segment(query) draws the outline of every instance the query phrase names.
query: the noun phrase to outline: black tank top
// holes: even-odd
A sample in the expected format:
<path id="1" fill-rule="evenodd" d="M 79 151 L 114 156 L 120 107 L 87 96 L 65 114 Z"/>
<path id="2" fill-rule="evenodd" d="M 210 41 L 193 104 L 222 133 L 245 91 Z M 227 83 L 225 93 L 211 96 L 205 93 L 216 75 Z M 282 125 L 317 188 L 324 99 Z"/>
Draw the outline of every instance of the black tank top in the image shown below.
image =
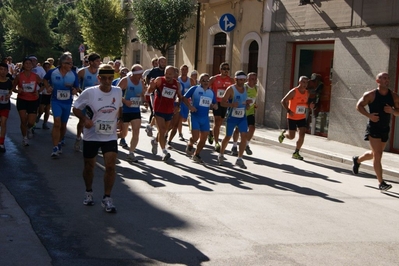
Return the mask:
<path id="1" fill-rule="evenodd" d="M 394 107 L 394 102 L 391 90 L 388 90 L 388 93 L 385 95 L 381 95 L 377 89 L 375 92 L 375 98 L 373 102 L 369 103 L 369 112 L 372 113 L 378 113 L 379 117 L 379 121 L 375 122 L 369 121 L 370 126 L 375 126 L 383 128 L 389 127 L 390 122 L 391 118 L 391 114 L 384 112 L 384 106 L 389 105 L 389 106 Z"/>

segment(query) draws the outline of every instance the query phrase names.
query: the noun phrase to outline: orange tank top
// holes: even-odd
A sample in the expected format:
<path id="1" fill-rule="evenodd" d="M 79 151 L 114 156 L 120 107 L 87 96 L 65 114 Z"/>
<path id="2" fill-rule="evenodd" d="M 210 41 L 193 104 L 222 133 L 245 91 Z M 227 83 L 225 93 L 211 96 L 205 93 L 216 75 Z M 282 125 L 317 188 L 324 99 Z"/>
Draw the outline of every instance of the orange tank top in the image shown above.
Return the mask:
<path id="1" fill-rule="evenodd" d="M 214 93 L 216 96 L 217 102 L 220 102 L 223 97 L 224 93 L 227 88 L 228 87 L 234 83 L 231 82 L 231 78 L 229 76 L 223 77 L 219 74 L 218 73 L 215 77 L 215 79 L 212 85 L 212 89 Z"/>
<path id="2" fill-rule="evenodd" d="M 298 88 L 296 88 L 295 91 L 295 96 L 289 102 L 288 106 L 290 110 L 295 114 L 291 115 L 287 112 L 287 118 L 294 120 L 298 120 L 305 119 L 306 117 L 306 110 L 308 107 L 308 103 L 307 103 L 309 95 L 308 91 L 306 89 L 304 93 L 300 92 Z"/>

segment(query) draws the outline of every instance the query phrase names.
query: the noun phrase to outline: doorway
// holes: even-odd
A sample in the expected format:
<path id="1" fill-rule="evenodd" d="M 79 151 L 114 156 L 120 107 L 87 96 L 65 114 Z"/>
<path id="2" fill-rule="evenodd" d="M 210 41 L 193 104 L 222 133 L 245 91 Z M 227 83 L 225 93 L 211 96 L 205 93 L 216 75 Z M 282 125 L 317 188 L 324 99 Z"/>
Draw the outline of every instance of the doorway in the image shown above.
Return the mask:
<path id="1" fill-rule="evenodd" d="M 310 78 L 316 76 L 319 81 L 318 82 L 312 81 L 309 82 L 309 89 L 313 86 L 318 87 L 315 98 L 317 103 L 314 111 L 308 113 L 308 128 L 307 133 L 327 137 L 328 133 L 330 107 L 331 93 L 331 87 L 334 47 L 334 42 L 329 43 L 318 43 L 296 44 L 294 47 L 295 65 L 293 79 L 293 84 L 295 87 L 300 76 L 307 76 Z"/>

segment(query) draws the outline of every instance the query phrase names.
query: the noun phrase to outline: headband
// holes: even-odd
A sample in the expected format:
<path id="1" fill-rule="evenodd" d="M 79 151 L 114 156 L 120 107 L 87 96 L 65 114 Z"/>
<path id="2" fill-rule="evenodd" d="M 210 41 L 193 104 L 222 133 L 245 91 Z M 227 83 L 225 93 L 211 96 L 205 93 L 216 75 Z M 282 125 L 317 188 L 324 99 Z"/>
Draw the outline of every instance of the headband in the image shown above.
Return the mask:
<path id="1" fill-rule="evenodd" d="M 248 77 L 245 75 L 236 75 L 235 78 L 238 79 L 245 79 Z"/>
<path id="2" fill-rule="evenodd" d="M 142 74 L 144 72 L 141 68 L 141 70 L 132 71 L 132 74 Z"/>
<path id="3" fill-rule="evenodd" d="M 114 74 L 114 70 L 102 69 L 100 69 L 98 74 L 100 75 L 105 74 Z"/>

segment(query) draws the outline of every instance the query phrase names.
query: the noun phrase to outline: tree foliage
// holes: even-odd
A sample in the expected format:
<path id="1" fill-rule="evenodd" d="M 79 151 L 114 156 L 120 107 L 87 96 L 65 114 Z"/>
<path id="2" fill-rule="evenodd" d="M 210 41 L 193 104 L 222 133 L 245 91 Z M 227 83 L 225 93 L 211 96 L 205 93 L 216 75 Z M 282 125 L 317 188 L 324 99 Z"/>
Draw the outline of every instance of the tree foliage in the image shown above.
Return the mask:
<path id="1" fill-rule="evenodd" d="M 187 0 L 135 0 L 132 5 L 132 10 L 135 24 L 140 41 L 152 46 L 161 52 L 165 56 L 169 48 L 175 45 L 180 41 L 185 38 L 185 33 L 194 27 L 193 23 L 189 23 L 189 19 L 194 13 L 196 6 L 195 1 Z"/>
<path id="2" fill-rule="evenodd" d="M 89 48 L 89 52 L 97 52 L 103 57 L 107 56 L 114 57 L 120 57 L 122 46 L 124 42 L 124 33 L 126 29 L 126 20 L 124 11 L 122 9 L 120 0 L 82 0 L 78 2 L 79 20 L 81 26 L 80 30 L 85 42 Z"/>
<path id="3" fill-rule="evenodd" d="M 53 47 L 54 37 L 49 27 L 49 24 L 54 6 L 52 0 L 4 0 L 0 15 L 2 19 L 5 30 L 5 44 L 7 52 L 15 55 L 19 53 L 19 58 L 33 52 L 38 53 L 46 51 L 49 46 Z"/>

